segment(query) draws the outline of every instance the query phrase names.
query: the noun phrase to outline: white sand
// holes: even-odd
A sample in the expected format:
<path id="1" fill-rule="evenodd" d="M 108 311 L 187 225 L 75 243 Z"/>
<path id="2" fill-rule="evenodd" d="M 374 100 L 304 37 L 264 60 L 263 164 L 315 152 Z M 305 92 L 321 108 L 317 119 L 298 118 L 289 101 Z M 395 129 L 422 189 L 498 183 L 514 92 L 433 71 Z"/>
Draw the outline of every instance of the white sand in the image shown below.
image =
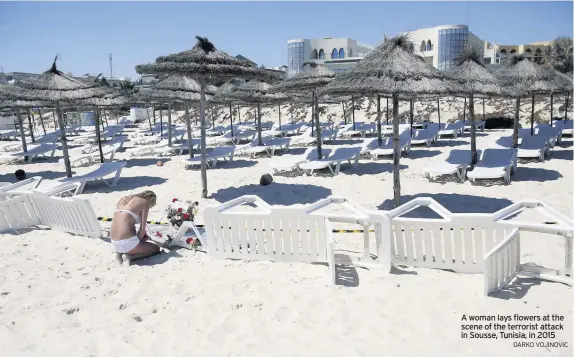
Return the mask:
<path id="1" fill-rule="evenodd" d="M 330 286 L 327 266 L 215 260 L 204 254 L 181 249 L 139 261 L 128 269 L 112 264 L 108 242 L 51 231 L 35 229 L 0 236 L 0 355 L 437 355 L 520 355 L 572 356 L 572 290 L 565 285 L 526 279 L 520 280 L 507 291 L 492 297 L 483 297 L 483 275 L 469 275 L 429 269 L 414 269 L 388 274 L 375 270 L 339 268 L 339 286 Z M 358 169 L 344 168 L 339 176 L 295 177 L 274 176 L 275 183 L 266 187 L 258 186 L 260 175 L 270 172 L 269 159 L 240 159 L 207 172 L 210 199 L 200 200 L 200 171 L 184 170 L 179 157 L 171 157 L 159 168 L 154 158 L 130 159 L 117 188 L 94 184 L 88 185 L 83 196 L 89 199 L 98 215 L 111 216 L 119 197 L 146 189 L 154 190 L 160 198 L 149 219 L 159 220 L 170 199 L 199 200 L 201 206 L 226 201 L 244 194 L 255 194 L 272 204 L 310 203 L 330 195 L 345 196 L 370 209 L 389 209 L 392 196 L 392 163 L 388 158 L 377 161 L 361 160 Z M 467 149 L 470 137 L 466 136 L 455 140 L 442 140 L 438 146 L 413 148 L 410 156 L 402 159 L 401 183 L 404 202 L 415 196 L 431 196 L 453 212 L 492 212 L 524 198 L 541 199 L 562 213 L 572 216 L 573 142 L 568 138 L 561 148 L 555 147 L 548 161 L 521 163 L 511 186 L 428 182 L 420 172 L 424 166 L 444 159 L 452 148 Z M 460 339 L 461 315 L 509 314 L 527 315 L 559 314 L 566 316 L 565 329 L 553 341 L 569 341 L 569 348 L 513 348 L 512 340 Z M 559 238 L 524 234 L 523 259 L 556 268 L 563 268 L 563 243 Z M 64 168 L 55 161 L 24 166 L 29 176 L 38 175 L 51 179 L 64 176 Z M 494 137 L 510 131 L 490 131 L 478 138 L 478 148 L 484 148 Z M 17 165 L 2 165 L 0 181 L 12 181 Z M 338 245 L 358 239 L 354 235 L 337 236 Z M 127 158 L 126 153 L 119 153 L 118 159 Z"/>

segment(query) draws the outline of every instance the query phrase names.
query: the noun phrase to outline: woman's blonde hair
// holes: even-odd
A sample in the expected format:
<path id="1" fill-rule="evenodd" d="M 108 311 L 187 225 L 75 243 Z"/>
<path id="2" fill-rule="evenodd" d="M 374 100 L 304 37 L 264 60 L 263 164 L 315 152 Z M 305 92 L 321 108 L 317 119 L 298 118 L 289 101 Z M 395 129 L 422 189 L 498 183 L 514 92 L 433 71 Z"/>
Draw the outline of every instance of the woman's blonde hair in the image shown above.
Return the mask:
<path id="1" fill-rule="evenodd" d="M 127 205 L 131 199 L 136 198 L 141 198 L 146 200 L 149 202 L 150 206 L 155 206 L 157 197 L 155 193 L 152 191 L 147 190 L 140 193 L 123 197 L 118 203 L 118 206 L 122 206 Z"/>

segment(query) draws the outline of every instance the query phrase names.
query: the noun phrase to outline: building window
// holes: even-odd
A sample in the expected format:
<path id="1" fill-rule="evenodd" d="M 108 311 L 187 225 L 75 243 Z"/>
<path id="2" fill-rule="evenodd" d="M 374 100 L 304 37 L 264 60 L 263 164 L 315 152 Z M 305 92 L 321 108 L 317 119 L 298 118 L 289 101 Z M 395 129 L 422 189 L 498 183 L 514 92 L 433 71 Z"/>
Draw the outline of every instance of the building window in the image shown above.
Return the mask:
<path id="1" fill-rule="evenodd" d="M 353 52 L 351 47 L 349 50 L 349 57 L 352 57 L 353 56 Z"/>
<path id="2" fill-rule="evenodd" d="M 320 59 L 324 59 L 325 57 L 323 49 L 320 49 L 319 51 L 318 58 Z"/>
<path id="3" fill-rule="evenodd" d="M 468 34 L 468 30 L 465 28 L 455 28 L 451 29 L 439 30 L 438 49 L 438 66 L 439 70 L 445 70 L 450 69 L 455 66 L 455 60 L 462 52 L 467 44 Z"/>
<path id="4" fill-rule="evenodd" d="M 430 40 L 428 40 L 426 45 L 426 49 L 427 51 L 431 51 L 432 49 L 432 45 Z"/>
<path id="5" fill-rule="evenodd" d="M 426 44 L 424 40 L 421 43 L 420 47 L 420 51 L 422 52 L 426 51 Z"/>
<path id="6" fill-rule="evenodd" d="M 511 54 L 516 53 L 516 50 L 514 49 L 513 48 L 510 52 Z"/>
<path id="7" fill-rule="evenodd" d="M 485 57 L 484 60 L 484 64 L 491 64 L 491 58 L 489 57 Z"/>
<path id="8" fill-rule="evenodd" d="M 289 77 L 298 73 L 301 69 L 304 62 L 304 42 L 292 42 L 288 44 L 288 73 Z"/>
<path id="9" fill-rule="evenodd" d="M 345 58 L 345 50 L 342 48 L 341 47 L 338 54 L 339 58 Z"/>
<path id="10" fill-rule="evenodd" d="M 506 49 L 503 49 L 499 52 L 505 54 L 507 53 Z"/>
<path id="11" fill-rule="evenodd" d="M 318 54 L 316 49 L 313 49 L 311 53 L 311 57 L 309 58 L 313 59 L 317 59 L 318 58 Z"/>
<path id="12" fill-rule="evenodd" d="M 335 47 L 332 51 L 331 58 L 333 59 L 337 59 L 338 57 L 338 52 L 336 48 Z"/>

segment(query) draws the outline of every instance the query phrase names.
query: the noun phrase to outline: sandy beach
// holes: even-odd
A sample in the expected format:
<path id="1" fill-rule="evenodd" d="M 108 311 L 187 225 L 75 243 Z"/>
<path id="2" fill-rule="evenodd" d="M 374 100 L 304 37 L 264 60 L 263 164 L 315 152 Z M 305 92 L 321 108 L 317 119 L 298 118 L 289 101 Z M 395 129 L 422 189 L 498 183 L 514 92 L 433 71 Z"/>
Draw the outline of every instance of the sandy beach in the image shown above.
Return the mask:
<path id="1" fill-rule="evenodd" d="M 332 355 L 336 356 L 421 355 L 572 356 L 572 289 L 563 284 L 521 278 L 490 298 L 483 295 L 483 274 L 471 275 L 428 269 L 395 269 L 389 274 L 376 270 L 338 266 L 338 285 L 330 285 L 326 265 L 216 260 L 201 252 L 179 249 L 135 262 L 130 268 L 112 263 L 109 239 L 91 239 L 39 228 L 0 235 L 0 355 L 284 355 Z M 260 187 L 259 176 L 271 172 L 269 158 L 239 158 L 207 172 L 210 198 L 201 200 L 200 170 L 185 170 L 179 156 L 164 158 L 130 158 L 125 151 L 115 158 L 129 162 L 117 187 L 111 188 L 101 184 L 88 184 L 82 196 L 89 200 L 98 216 L 111 216 L 120 197 L 147 189 L 157 192 L 159 204 L 150 211 L 150 220 L 160 220 L 171 198 L 200 201 L 200 214 L 195 222 L 202 223 L 201 208 L 248 194 L 257 195 L 272 205 L 307 204 L 332 195 L 344 196 L 371 210 L 392 208 L 392 160 L 361 160 L 357 168 L 343 167 L 339 176 L 275 176 L 272 185 Z M 469 134 L 457 139 L 442 139 L 433 147 L 414 146 L 409 157 L 401 158 L 401 179 L 403 202 L 422 195 L 434 198 L 452 212 L 472 212 L 491 213 L 524 198 L 539 199 L 572 218 L 573 144 L 571 137 L 551 151 L 551 160 L 522 162 L 511 184 L 476 185 L 451 181 L 430 182 L 422 175 L 422 167 L 445 159 L 451 149 L 468 149 Z M 514 339 L 461 339 L 461 315 L 538 315 L 555 314 L 565 316 L 564 329 L 556 332 L 556 341 L 570 342 L 567 348 L 513 348 Z M 564 241 L 547 235 L 525 234 L 522 240 L 523 260 L 556 268 L 563 268 Z M 29 176 L 40 175 L 47 181 L 65 176 L 63 165 L 54 160 L 24 166 Z M 509 130 L 488 130 L 477 135 L 478 149 L 487 147 L 495 137 L 511 134 Z M 352 234 L 335 234 L 338 247 L 351 246 L 361 238 Z M 13 172 L 23 165 L 2 165 L 0 181 L 13 181 Z M 303 153 L 304 149 L 293 148 L 291 154 Z M 88 168 L 74 168 L 75 173 L 85 172 Z M 155 166 L 158 159 L 164 163 L 163 167 Z M 336 142 L 352 144 L 353 140 Z"/>

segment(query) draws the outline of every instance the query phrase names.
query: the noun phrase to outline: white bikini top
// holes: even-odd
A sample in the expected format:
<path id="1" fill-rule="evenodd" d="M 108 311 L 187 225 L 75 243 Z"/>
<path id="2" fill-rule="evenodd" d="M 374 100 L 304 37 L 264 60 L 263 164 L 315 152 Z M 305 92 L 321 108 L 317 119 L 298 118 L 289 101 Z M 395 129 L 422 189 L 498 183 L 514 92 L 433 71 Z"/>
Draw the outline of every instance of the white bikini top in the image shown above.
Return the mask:
<path id="1" fill-rule="evenodd" d="M 140 224 L 141 222 L 141 218 L 139 216 L 128 210 L 120 209 L 119 209 L 114 212 L 124 212 L 129 214 L 134 218 L 135 222 L 135 224 Z"/>

